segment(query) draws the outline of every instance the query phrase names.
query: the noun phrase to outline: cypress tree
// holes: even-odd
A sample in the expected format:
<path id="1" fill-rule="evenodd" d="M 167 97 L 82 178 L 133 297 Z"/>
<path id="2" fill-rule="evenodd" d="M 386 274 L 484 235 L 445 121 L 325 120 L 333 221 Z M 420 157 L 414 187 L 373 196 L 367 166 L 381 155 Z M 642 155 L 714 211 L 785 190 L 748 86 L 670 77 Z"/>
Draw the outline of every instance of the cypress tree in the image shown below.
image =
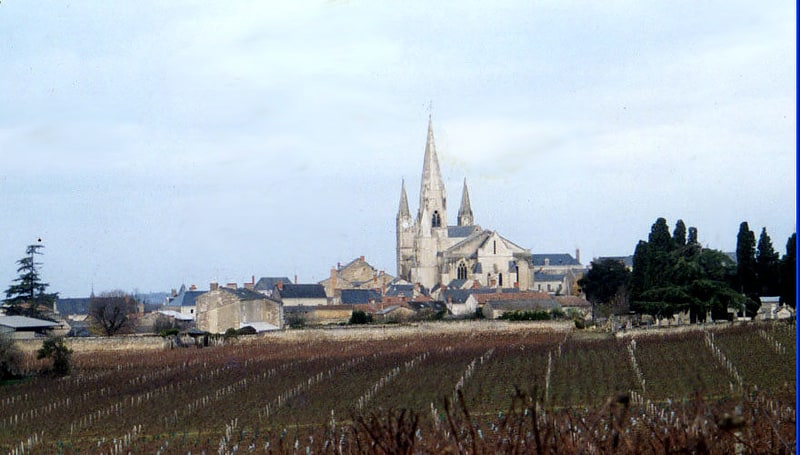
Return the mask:
<path id="1" fill-rule="evenodd" d="M 757 297 L 758 287 L 756 268 L 756 261 L 755 257 L 756 245 L 754 233 L 750 230 L 747 222 L 742 222 L 737 237 L 737 246 L 736 250 L 737 266 L 737 281 L 740 291 L 751 298 Z"/>
<path id="2" fill-rule="evenodd" d="M 786 252 L 780 263 L 781 274 L 780 287 L 780 303 L 787 304 L 795 309 L 796 301 L 796 286 L 797 280 L 796 257 L 796 233 L 794 233 L 787 239 Z"/>
<path id="3" fill-rule="evenodd" d="M 771 296 L 776 295 L 779 291 L 779 254 L 774 250 L 771 239 L 767 233 L 765 226 L 761 232 L 757 245 L 756 260 L 756 269 L 758 281 L 758 288 L 761 296 Z"/>
<path id="4" fill-rule="evenodd" d="M 676 223 L 675 229 L 673 233 L 673 239 L 677 247 L 686 246 L 686 226 L 683 221 L 684 220 L 679 219 Z"/>
<path id="5" fill-rule="evenodd" d="M 689 227 L 688 232 L 688 237 L 687 244 L 690 245 L 694 245 L 698 244 L 698 231 L 696 227 Z"/>

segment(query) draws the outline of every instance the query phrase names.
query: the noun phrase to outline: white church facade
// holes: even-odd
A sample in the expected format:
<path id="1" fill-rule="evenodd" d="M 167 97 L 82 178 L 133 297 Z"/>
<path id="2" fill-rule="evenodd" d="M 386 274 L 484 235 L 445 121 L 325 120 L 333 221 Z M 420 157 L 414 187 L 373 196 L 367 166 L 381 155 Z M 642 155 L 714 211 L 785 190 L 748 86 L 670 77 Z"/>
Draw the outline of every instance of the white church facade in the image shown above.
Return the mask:
<path id="1" fill-rule="evenodd" d="M 510 241 L 494 231 L 484 229 L 475 223 L 465 179 L 456 225 L 448 225 L 447 195 L 440 170 L 431 121 L 429 120 L 420 189 L 419 206 L 415 219 L 411 214 L 404 181 L 402 185 L 400 203 L 396 219 L 397 239 L 397 277 L 412 283 L 418 283 L 431 290 L 437 286 L 468 287 L 477 282 L 480 286 L 505 288 L 534 289 L 531 251 Z"/>

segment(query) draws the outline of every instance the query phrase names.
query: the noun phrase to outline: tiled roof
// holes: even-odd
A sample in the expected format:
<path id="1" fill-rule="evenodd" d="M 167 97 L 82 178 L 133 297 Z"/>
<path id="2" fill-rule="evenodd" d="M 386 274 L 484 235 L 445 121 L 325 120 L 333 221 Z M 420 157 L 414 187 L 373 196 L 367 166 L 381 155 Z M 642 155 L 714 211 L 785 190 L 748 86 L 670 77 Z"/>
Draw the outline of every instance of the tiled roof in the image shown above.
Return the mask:
<path id="1" fill-rule="evenodd" d="M 253 290 L 260 291 L 271 291 L 279 281 L 285 284 L 290 284 L 291 280 L 286 277 L 261 277 L 256 283 Z"/>
<path id="2" fill-rule="evenodd" d="M 545 266 L 545 259 L 549 259 L 549 266 L 582 266 L 579 262 L 569 254 L 565 253 L 561 253 L 557 254 L 532 254 L 531 260 L 532 266 Z"/>
<path id="3" fill-rule="evenodd" d="M 327 298 L 324 287 L 319 284 L 283 284 L 283 289 L 278 291 L 282 299 L 293 298 L 318 298 L 325 299 Z"/>
<path id="4" fill-rule="evenodd" d="M 524 291 L 526 292 L 506 293 L 499 293 L 475 294 L 474 297 L 479 304 L 485 304 L 490 302 L 522 300 L 537 301 L 554 301 L 552 297 L 547 293 L 535 291 Z"/>
<path id="5" fill-rule="evenodd" d="M 520 299 L 518 300 L 500 300 L 487 302 L 486 305 L 490 306 L 492 309 L 508 311 L 523 311 L 544 310 L 548 310 L 560 308 L 560 304 L 554 299 L 545 300 L 529 299 Z"/>
<path id="6" fill-rule="evenodd" d="M 341 304 L 366 304 L 372 301 L 377 302 L 381 302 L 381 295 L 377 291 L 370 289 L 343 289 L 341 292 Z"/>
<path id="7" fill-rule="evenodd" d="M 583 298 L 576 296 L 556 296 L 555 299 L 564 307 L 591 307 L 591 303 L 587 300 Z"/>

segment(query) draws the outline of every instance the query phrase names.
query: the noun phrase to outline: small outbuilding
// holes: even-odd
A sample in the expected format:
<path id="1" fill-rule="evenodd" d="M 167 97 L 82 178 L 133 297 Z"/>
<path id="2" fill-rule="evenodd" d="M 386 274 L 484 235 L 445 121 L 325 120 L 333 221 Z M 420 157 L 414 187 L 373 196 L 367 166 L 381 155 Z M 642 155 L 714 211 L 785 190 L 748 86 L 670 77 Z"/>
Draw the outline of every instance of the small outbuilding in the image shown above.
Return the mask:
<path id="1" fill-rule="evenodd" d="M 14 339 L 32 339 L 38 337 L 44 337 L 49 335 L 53 329 L 61 327 L 61 324 L 51 321 L 21 316 L 0 316 L 0 333 L 4 333 Z"/>

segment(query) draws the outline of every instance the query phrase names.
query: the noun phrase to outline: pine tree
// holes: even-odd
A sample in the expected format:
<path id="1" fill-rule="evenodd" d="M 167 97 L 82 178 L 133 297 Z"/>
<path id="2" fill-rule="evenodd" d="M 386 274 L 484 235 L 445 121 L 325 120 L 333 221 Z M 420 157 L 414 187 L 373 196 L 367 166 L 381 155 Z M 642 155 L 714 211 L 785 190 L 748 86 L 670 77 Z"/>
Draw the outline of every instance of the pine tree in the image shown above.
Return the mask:
<path id="1" fill-rule="evenodd" d="M 780 263 L 781 274 L 780 287 L 780 302 L 795 308 L 796 304 L 796 286 L 797 280 L 796 257 L 796 233 L 794 233 L 787 239 L 786 252 Z"/>
<path id="2" fill-rule="evenodd" d="M 41 317 L 40 308 L 52 309 L 58 294 L 45 292 L 49 284 L 41 281 L 38 268 L 42 264 L 35 261 L 35 255 L 43 255 L 39 250 L 45 247 L 41 243 L 27 246 L 26 251 L 27 256 L 17 261 L 19 277 L 15 279 L 13 284 L 5 291 L 7 297 L 3 301 L 6 308 L 6 313 L 10 315 L 22 315 L 34 317 Z"/>
<path id="3" fill-rule="evenodd" d="M 686 226 L 683 220 L 679 219 L 676 223 L 675 229 L 673 233 L 673 239 L 677 247 L 686 246 Z"/>
<path id="4" fill-rule="evenodd" d="M 779 291 L 779 254 L 774 250 L 771 239 L 767 233 L 765 226 L 761 232 L 757 245 L 756 260 L 756 268 L 758 283 L 758 289 L 761 296 L 775 296 Z"/>

